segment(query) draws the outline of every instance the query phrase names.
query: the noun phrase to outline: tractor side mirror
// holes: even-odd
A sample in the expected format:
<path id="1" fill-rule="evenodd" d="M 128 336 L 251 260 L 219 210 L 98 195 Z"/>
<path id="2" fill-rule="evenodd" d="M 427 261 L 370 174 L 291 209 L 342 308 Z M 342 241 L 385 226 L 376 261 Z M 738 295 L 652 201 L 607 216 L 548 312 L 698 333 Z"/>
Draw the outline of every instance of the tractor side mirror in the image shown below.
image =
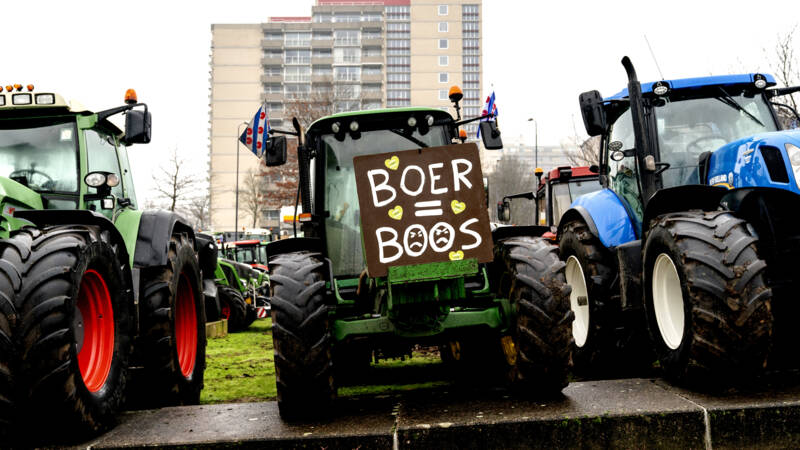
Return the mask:
<path id="1" fill-rule="evenodd" d="M 498 129 L 496 121 L 485 121 L 480 123 L 480 131 L 484 146 L 488 150 L 502 149 L 503 147 L 500 130 Z"/>
<path id="2" fill-rule="evenodd" d="M 603 99 L 598 90 L 581 93 L 578 100 L 586 131 L 589 136 L 595 136 L 602 135 L 606 127 L 606 121 L 605 112 L 603 108 Z"/>
<path id="3" fill-rule="evenodd" d="M 511 214 L 509 201 L 505 200 L 505 201 L 498 202 L 497 207 L 497 216 L 499 221 L 505 223 L 509 223 L 511 220 Z"/>
<path id="4" fill-rule="evenodd" d="M 145 109 L 144 111 L 132 110 L 127 111 L 125 122 L 125 132 L 124 143 L 129 145 L 132 144 L 148 144 L 151 140 L 151 114 Z"/>
<path id="5" fill-rule="evenodd" d="M 272 136 L 266 142 L 266 148 L 263 156 L 266 166 L 270 167 L 273 166 L 279 166 L 285 164 L 287 159 L 287 145 L 285 136 Z"/>

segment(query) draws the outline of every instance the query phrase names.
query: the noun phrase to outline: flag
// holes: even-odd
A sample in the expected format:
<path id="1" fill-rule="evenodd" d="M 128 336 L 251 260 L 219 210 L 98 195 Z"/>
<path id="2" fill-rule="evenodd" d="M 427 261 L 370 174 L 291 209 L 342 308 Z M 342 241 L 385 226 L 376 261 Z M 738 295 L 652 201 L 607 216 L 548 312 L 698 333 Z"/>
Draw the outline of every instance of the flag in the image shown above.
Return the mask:
<path id="1" fill-rule="evenodd" d="M 248 147 L 258 158 L 262 158 L 266 143 L 269 137 L 268 133 L 270 129 L 267 114 L 267 104 L 263 103 L 250 121 L 247 128 L 240 137 L 240 142 Z"/>
<path id="2" fill-rule="evenodd" d="M 498 114 L 498 110 L 495 101 L 495 95 L 494 91 L 487 97 L 484 110 L 482 112 L 481 116 L 486 116 L 492 113 L 493 117 L 491 118 L 486 117 L 480 120 L 483 121 L 494 120 Z M 476 138 L 480 138 L 480 127 L 478 127 Z"/>

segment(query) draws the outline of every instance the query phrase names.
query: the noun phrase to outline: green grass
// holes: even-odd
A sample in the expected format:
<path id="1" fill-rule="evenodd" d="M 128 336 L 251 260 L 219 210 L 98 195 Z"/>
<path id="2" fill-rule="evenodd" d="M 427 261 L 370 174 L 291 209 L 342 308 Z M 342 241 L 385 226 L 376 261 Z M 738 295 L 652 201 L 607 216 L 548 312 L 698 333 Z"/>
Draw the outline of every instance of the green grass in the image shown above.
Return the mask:
<path id="1" fill-rule="evenodd" d="M 255 321 L 245 332 L 232 333 L 222 338 L 209 339 L 206 359 L 205 386 L 201 396 L 201 404 L 276 400 L 275 376 L 271 328 L 271 319 Z M 382 360 L 377 364 L 373 364 L 365 375 L 339 388 L 338 392 L 341 397 L 364 395 L 386 394 L 447 385 L 451 382 L 436 352 L 415 352 L 412 358 L 388 360 Z"/>

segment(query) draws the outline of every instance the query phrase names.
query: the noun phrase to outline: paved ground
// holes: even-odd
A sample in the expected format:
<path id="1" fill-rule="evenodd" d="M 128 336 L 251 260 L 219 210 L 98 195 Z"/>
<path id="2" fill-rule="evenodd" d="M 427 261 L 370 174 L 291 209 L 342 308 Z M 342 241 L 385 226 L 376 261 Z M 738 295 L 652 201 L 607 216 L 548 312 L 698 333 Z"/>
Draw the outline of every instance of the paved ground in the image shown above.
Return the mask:
<path id="1" fill-rule="evenodd" d="M 503 390 L 460 390 L 453 388 L 419 391 L 401 395 L 340 399 L 337 404 L 337 419 L 323 423 L 287 424 L 279 419 L 276 402 L 180 407 L 125 413 L 116 428 L 92 441 L 82 444 L 82 448 L 166 447 L 309 448 L 442 448 L 555 448 L 570 447 L 593 448 L 695 448 L 800 447 L 800 386 L 735 395 L 709 396 L 675 388 L 659 380 L 629 379 L 623 380 L 576 382 L 566 388 L 562 397 L 548 401 L 519 400 Z"/>

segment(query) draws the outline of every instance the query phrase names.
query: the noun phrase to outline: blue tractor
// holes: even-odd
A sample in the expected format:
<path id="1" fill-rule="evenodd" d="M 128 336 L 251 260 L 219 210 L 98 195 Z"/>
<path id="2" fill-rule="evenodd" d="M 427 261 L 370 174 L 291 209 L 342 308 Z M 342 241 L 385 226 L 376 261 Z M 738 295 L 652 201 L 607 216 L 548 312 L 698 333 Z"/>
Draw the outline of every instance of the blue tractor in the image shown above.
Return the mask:
<path id="1" fill-rule="evenodd" d="M 572 288 L 574 363 L 577 370 L 612 366 L 616 368 L 657 360 L 668 378 L 687 385 L 732 385 L 751 378 L 776 360 L 777 350 L 797 342 L 799 327 L 793 325 L 800 312 L 800 303 L 793 298 L 796 281 L 793 265 L 800 253 L 800 228 L 793 219 L 800 209 L 800 131 L 780 131 L 783 117 L 798 118 L 795 110 L 772 99 L 799 91 L 800 87 L 776 89 L 773 77 L 763 74 L 729 75 L 639 83 L 629 57 L 622 60 L 628 76 L 628 89 L 604 99 L 597 90 L 580 94 L 579 103 L 588 135 L 601 136 L 600 179 L 603 189 L 576 199 L 561 220 L 558 231 L 560 256 L 566 263 L 566 277 Z"/>

